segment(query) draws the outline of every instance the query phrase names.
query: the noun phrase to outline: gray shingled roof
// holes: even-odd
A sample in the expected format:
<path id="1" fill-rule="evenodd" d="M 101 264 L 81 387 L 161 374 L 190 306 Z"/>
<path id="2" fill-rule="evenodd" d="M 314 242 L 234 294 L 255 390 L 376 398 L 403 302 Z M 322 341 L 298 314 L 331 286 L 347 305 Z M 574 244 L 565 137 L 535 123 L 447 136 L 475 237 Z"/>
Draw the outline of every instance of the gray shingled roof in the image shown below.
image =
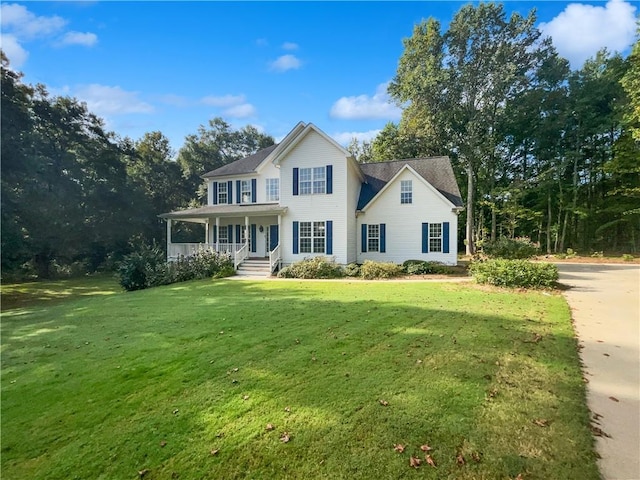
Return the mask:
<path id="1" fill-rule="evenodd" d="M 218 168 L 203 175 L 204 178 L 252 173 L 269 154 L 276 148 L 278 144 L 274 144 L 257 152 L 256 153 L 233 162 Z"/>
<path id="2" fill-rule="evenodd" d="M 457 207 L 462 207 L 463 203 L 450 160 L 447 156 L 442 156 L 374 163 L 362 164 L 360 166 L 367 183 L 362 185 L 357 210 L 363 209 L 375 196 L 405 165 L 409 165 L 413 169 Z"/>

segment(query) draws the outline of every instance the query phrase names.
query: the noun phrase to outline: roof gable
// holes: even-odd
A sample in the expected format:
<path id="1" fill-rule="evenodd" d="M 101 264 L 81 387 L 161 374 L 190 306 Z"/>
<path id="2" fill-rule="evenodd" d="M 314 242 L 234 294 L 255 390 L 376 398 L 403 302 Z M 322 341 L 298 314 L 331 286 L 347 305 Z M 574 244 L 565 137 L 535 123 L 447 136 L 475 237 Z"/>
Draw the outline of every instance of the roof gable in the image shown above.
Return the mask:
<path id="1" fill-rule="evenodd" d="M 463 203 L 450 161 L 448 157 L 429 157 L 423 158 L 365 164 L 359 165 L 364 174 L 366 183 L 362 184 L 357 209 L 362 210 L 385 189 L 386 185 L 390 183 L 399 173 L 407 167 L 438 191 L 441 195 L 455 207 L 462 207 Z"/>

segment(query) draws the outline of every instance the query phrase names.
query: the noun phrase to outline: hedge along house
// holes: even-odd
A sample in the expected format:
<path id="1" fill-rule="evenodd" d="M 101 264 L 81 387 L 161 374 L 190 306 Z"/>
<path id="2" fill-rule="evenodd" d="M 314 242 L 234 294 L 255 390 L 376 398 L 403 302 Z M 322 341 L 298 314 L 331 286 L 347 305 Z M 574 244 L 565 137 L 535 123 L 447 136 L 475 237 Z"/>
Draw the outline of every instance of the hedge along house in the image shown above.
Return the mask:
<path id="1" fill-rule="evenodd" d="M 162 214 L 167 221 L 167 251 L 169 260 L 192 253 L 202 248 L 231 253 L 234 258 L 234 267 L 239 268 L 255 259 L 263 259 L 265 276 L 280 267 L 308 257 L 321 255 L 331 257 L 341 264 L 371 260 L 400 263 L 409 259 L 420 259 L 453 265 L 457 263 L 458 214 L 462 209 L 462 200 L 448 156 L 363 164 L 358 164 L 350 153 L 314 125 L 300 122 L 280 143 L 207 173 L 203 177 L 208 183 L 208 206 Z M 202 244 L 172 243 L 171 228 L 174 220 L 205 224 L 205 238 Z"/>

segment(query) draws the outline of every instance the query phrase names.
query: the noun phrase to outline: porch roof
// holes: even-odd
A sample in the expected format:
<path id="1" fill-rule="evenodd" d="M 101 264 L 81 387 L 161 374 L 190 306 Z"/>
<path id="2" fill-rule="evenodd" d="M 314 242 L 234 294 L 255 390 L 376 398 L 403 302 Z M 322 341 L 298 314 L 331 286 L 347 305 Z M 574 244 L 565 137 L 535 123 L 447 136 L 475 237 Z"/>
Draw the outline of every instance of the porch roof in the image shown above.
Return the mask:
<path id="1" fill-rule="evenodd" d="M 287 208 L 277 204 L 248 204 L 244 205 L 222 205 L 206 206 L 195 208 L 175 211 L 158 215 L 160 218 L 169 219 L 173 219 L 198 223 L 205 223 L 207 219 L 218 217 L 223 218 L 243 216 L 267 216 L 280 214 L 286 212 Z"/>

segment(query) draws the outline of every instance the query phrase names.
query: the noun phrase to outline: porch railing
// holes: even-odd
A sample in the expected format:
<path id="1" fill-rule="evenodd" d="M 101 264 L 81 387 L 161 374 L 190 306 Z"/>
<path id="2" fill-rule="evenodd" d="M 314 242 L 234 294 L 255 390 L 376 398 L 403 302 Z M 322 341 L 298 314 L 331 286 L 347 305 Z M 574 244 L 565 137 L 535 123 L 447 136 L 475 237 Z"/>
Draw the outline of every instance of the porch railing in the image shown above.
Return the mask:
<path id="1" fill-rule="evenodd" d="M 243 247 L 244 243 L 218 243 L 216 250 L 216 244 L 196 243 L 172 243 L 168 245 L 168 260 L 174 260 L 183 256 L 185 257 L 193 255 L 202 250 L 207 250 L 216 251 L 219 253 L 226 253 L 232 255 Z"/>
<path id="2" fill-rule="evenodd" d="M 279 243 L 273 250 L 269 252 L 270 272 L 272 273 L 277 269 L 275 268 L 279 268 L 281 259 L 281 251 Z"/>
<path id="3" fill-rule="evenodd" d="M 249 253 L 249 242 L 245 242 L 242 247 L 234 253 L 234 269 L 237 270 L 238 266 L 248 257 Z"/>

